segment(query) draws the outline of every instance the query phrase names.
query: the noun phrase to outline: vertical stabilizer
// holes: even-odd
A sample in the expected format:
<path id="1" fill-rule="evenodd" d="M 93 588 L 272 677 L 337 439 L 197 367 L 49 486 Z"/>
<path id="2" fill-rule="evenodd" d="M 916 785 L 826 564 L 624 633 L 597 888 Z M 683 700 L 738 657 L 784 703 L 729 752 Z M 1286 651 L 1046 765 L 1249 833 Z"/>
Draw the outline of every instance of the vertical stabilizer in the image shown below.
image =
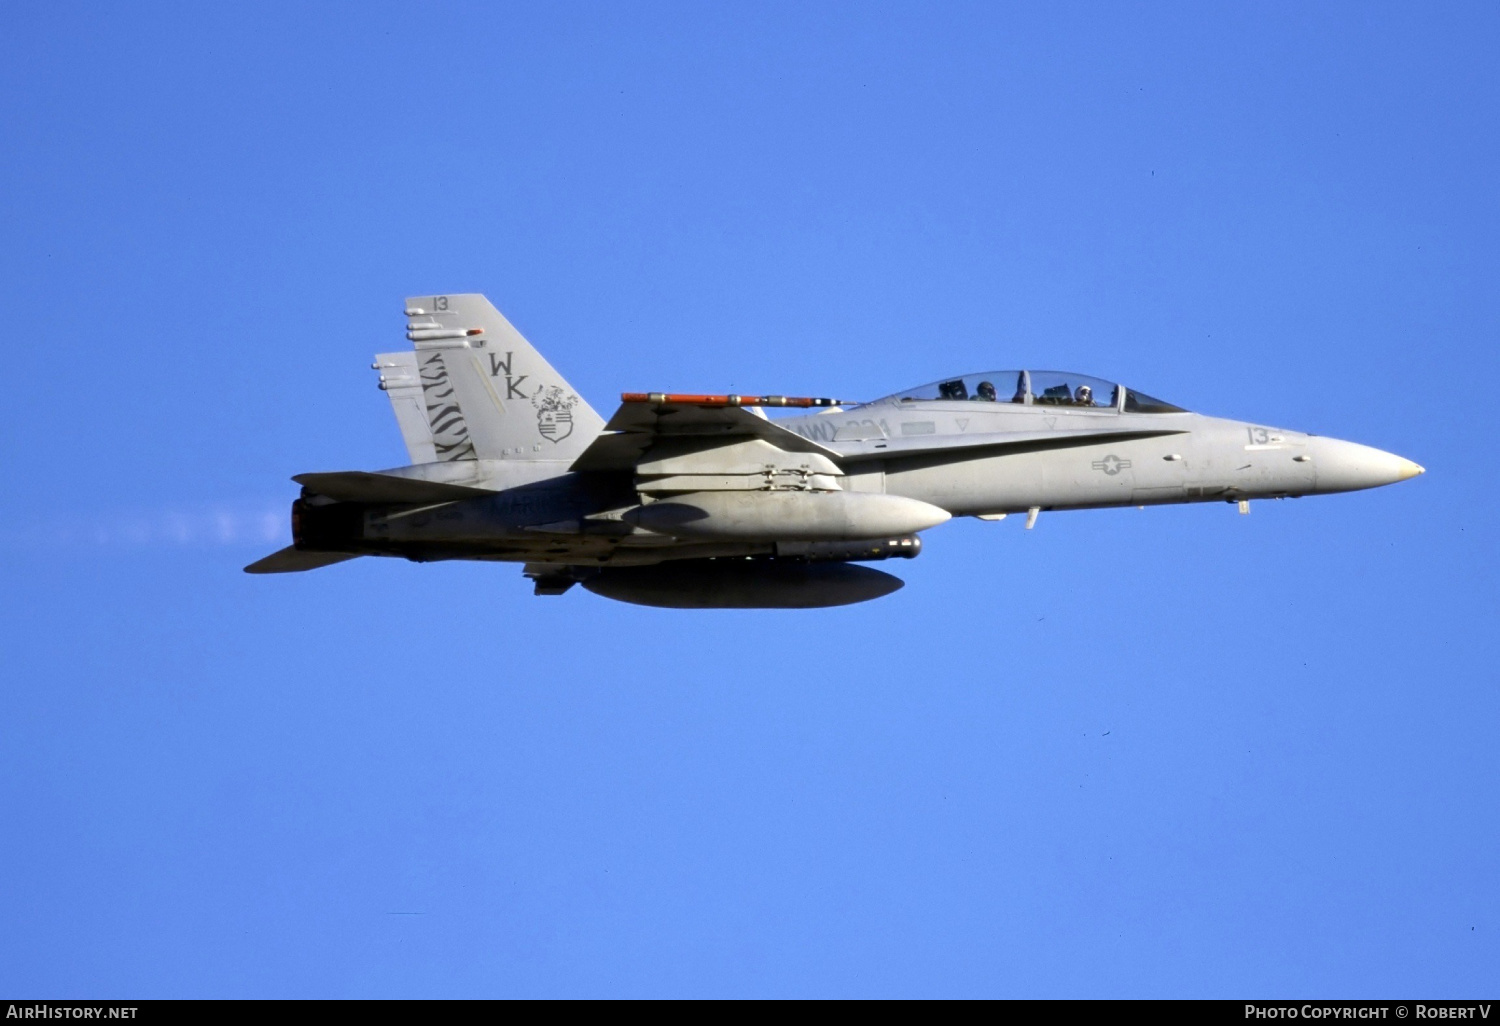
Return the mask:
<path id="1" fill-rule="evenodd" d="M 412 464 L 438 462 L 433 435 L 427 416 L 424 394 L 415 353 L 411 351 L 377 354 L 374 368 L 380 371 L 380 386 L 388 395 Z"/>
<path id="2" fill-rule="evenodd" d="M 482 459 L 573 461 L 603 429 L 603 420 L 514 327 L 480 293 L 412 297 L 406 301 L 407 338 L 414 343 L 415 352 L 380 355 L 376 360 L 413 462 L 441 462 Z"/>

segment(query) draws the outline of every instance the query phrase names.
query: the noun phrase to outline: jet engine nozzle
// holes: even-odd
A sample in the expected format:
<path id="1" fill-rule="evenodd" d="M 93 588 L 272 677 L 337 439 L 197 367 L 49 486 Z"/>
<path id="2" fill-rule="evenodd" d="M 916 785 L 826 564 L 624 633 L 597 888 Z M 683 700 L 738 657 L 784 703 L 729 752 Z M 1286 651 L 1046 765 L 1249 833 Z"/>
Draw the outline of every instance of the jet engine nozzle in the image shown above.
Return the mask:
<path id="1" fill-rule="evenodd" d="M 299 550 L 332 552 L 357 551 L 364 525 L 364 507 L 353 503 L 333 503 L 317 505 L 300 498 L 293 502 L 291 510 L 291 527 L 294 547 Z"/>

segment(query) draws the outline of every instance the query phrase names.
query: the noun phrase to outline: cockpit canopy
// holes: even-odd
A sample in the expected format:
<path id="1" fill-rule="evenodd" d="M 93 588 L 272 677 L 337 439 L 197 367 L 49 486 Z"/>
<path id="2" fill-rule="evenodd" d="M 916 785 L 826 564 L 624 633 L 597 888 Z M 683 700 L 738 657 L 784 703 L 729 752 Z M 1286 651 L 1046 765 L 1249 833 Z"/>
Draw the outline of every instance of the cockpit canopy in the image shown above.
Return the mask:
<path id="1" fill-rule="evenodd" d="M 1002 370 L 972 374 L 946 379 L 895 393 L 877 402 L 898 403 L 924 401 L 982 401 L 1030 405 L 1081 407 L 1135 413 L 1171 413 L 1188 412 L 1181 408 L 1120 385 L 1084 375 L 1055 371 Z"/>

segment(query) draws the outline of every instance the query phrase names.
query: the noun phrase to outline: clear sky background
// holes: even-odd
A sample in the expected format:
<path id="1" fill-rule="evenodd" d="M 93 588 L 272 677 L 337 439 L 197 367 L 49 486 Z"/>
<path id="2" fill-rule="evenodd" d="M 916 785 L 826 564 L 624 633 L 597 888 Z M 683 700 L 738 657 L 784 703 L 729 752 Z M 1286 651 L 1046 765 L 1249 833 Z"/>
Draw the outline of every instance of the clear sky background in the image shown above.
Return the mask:
<path id="1" fill-rule="evenodd" d="M 0 410 L 0 991 L 9 996 L 1479 996 L 1500 985 L 1496 480 L 1500 415 L 1500 9 L 1492 3 L 1029 4 L 5 5 L 0 45 L 0 262 L 10 397 Z M 1378 491 L 1284 502 L 1045 514 L 1037 528 L 964 520 L 935 529 L 894 597 L 828 611 L 664 611 L 617 604 L 583 592 L 535 599 L 517 567 L 363 560 L 304 575 L 251 578 L 239 568 L 286 543 L 291 474 L 406 462 L 370 356 L 403 345 L 403 296 L 482 290 L 606 416 L 621 390 L 764 391 L 868 398 L 958 371 L 1033 365 L 1115 378 L 1195 410 L 1353 439 L 1417 460 L 1427 476 Z"/>

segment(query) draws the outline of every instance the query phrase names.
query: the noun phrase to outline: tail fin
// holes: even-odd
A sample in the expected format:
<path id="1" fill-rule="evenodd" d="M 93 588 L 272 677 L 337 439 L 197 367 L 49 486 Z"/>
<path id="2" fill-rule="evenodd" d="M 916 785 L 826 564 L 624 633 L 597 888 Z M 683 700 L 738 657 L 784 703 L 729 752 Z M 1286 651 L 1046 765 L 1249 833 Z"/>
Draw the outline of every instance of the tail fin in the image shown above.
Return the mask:
<path id="1" fill-rule="evenodd" d="M 380 386 L 387 394 L 413 465 L 438 462 L 432 430 L 428 420 L 416 355 L 413 351 L 377 354 L 373 367 L 380 372 Z"/>
<path id="2" fill-rule="evenodd" d="M 382 370 L 381 386 L 388 392 L 413 463 L 484 459 L 573 461 L 603 429 L 604 421 L 480 293 L 408 298 L 408 339 L 415 343 L 415 351 L 378 355 L 376 367 Z"/>

